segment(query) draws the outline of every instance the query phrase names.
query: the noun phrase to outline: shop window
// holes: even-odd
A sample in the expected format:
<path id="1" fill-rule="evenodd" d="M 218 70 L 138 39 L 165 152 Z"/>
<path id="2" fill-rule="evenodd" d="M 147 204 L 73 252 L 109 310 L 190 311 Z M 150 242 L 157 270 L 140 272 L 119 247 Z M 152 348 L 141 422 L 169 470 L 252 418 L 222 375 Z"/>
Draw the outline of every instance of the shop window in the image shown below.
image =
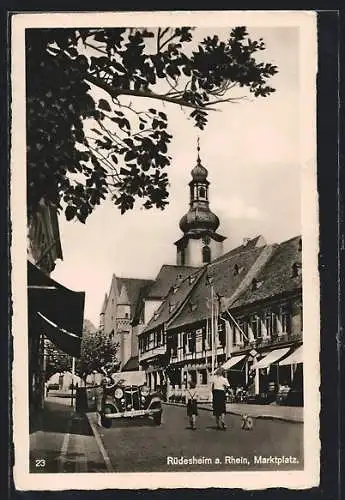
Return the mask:
<path id="1" fill-rule="evenodd" d="M 203 263 L 209 263 L 211 260 L 211 250 L 209 246 L 204 246 L 202 250 L 202 259 Z"/>

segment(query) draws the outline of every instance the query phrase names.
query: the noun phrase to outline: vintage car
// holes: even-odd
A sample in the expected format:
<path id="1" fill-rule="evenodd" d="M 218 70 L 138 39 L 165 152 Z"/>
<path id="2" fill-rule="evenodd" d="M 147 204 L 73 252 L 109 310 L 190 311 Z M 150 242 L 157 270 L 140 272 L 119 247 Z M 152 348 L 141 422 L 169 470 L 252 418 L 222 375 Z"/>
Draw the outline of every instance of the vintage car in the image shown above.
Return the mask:
<path id="1" fill-rule="evenodd" d="M 114 373 L 108 377 L 108 381 L 104 387 L 103 401 L 102 406 L 102 425 L 106 427 L 110 427 L 114 418 L 131 418 L 144 417 L 151 418 L 156 425 L 160 425 L 162 416 L 162 407 L 161 396 L 156 392 L 151 391 L 146 385 L 146 379 L 145 372 L 141 371 L 130 371 Z"/>

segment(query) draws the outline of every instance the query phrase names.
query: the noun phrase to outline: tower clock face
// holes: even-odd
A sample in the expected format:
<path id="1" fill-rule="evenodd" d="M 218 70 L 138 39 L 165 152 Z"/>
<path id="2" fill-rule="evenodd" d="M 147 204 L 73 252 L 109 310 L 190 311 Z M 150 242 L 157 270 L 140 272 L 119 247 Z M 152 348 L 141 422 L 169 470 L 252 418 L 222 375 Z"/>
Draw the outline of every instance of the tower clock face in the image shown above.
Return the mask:
<path id="1" fill-rule="evenodd" d="M 205 235 L 202 239 L 203 244 L 208 245 L 210 242 L 210 237 L 207 235 Z"/>

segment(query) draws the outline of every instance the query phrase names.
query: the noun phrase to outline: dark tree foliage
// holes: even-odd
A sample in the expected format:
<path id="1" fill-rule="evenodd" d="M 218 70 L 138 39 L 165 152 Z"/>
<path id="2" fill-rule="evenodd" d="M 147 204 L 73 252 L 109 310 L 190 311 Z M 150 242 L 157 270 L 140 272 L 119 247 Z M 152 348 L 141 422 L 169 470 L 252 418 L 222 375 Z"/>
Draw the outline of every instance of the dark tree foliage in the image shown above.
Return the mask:
<path id="1" fill-rule="evenodd" d="M 55 347 L 53 343 L 46 339 L 45 342 L 45 364 L 46 362 L 45 371 L 45 380 L 48 381 L 53 374 L 57 373 L 62 373 L 68 371 L 70 372 L 72 368 L 72 357 Z"/>
<path id="2" fill-rule="evenodd" d="M 275 90 L 266 81 L 278 71 L 274 65 L 257 61 L 254 56 L 265 49 L 263 40 L 250 40 L 245 27 L 237 27 L 231 30 L 227 39 L 223 41 L 215 35 L 207 37 L 197 45 L 193 40 L 194 28 L 179 28 L 139 29 L 111 28 L 87 29 L 29 29 L 26 33 L 27 58 L 26 77 L 27 101 L 27 132 L 28 214 L 34 213 L 42 199 L 64 211 L 68 220 L 76 218 L 83 222 L 98 204 L 110 196 L 123 213 L 132 208 L 139 197 L 145 208 L 157 207 L 163 210 L 168 202 L 168 177 L 166 170 L 171 160 L 167 150 L 172 137 L 168 130 L 168 117 L 161 109 L 162 103 L 171 103 L 188 109 L 196 127 L 203 130 L 207 122 L 208 113 L 220 102 L 232 102 L 241 97 L 230 97 L 233 87 L 242 87 L 255 96 L 267 97 Z"/>
<path id="3" fill-rule="evenodd" d="M 85 329 L 84 330 L 81 346 L 81 354 L 80 358 L 76 359 L 75 367 L 75 371 L 83 380 L 94 371 L 100 373 L 102 368 L 108 363 L 116 365 L 117 354 L 118 350 L 118 344 L 109 339 L 108 335 L 101 331 L 89 331 Z M 72 368 L 72 357 L 59 349 L 50 341 L 46 339 L 45 344 L 45 358 L 46 362 L 45 375 L 45 381 L 49 380 L 50 377 L 56 373 L 71 372 Z"/>
<path id="4" fill-rule="evenodd" d="M 85 381 L 86 377 L 93 372 L 101 373 L 104 366 L 110 364 L 115 367 L 117 358 L 118 344 L 111 340 L 108 335 L 101 331 L 94 332 L 87 332 L 83 337 L 81 347 L 81 354 L 80 358 L 76 360 L 76 373 Z"/>

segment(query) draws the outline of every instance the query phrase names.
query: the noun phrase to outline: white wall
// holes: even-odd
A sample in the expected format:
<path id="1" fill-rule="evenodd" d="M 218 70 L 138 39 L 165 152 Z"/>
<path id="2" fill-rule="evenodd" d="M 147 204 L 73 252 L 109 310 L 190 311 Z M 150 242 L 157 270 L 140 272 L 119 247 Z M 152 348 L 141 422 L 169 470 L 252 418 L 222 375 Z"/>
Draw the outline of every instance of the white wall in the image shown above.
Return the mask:
<path id="1" fill-rule="evenodd" d="M 145 301 L 144 320 L 144 324 L 147 325 L 151 318 L 152 318 L 153 314 L 160 306 L 162 304 L 162 300 L 150 300 L 146 299 Z"/>
<path id="2" fill-rule="evenodd" d="M 202 258 L 202 249 L 204 245 L 202 242 L 202 239 L 190 239 L 188 243 L 187 247 L 185 251 L 186 256 L 185 265 L 191 266 L 195 266 L 195 267 L 204 265 Z M 223 243 L 215 241 L 211 238 L 209 245 L 211 252 L 211 261 L 217 258 L 223 254 Z"/>

